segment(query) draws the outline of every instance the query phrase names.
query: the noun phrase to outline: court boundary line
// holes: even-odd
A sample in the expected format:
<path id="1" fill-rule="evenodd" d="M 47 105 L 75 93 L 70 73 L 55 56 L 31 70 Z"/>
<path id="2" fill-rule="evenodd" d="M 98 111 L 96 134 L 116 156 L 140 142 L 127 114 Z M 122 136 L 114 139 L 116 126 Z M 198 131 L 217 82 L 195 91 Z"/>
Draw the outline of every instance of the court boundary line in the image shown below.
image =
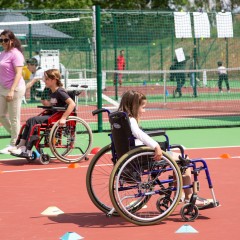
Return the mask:
<path id="1" fill-rule="evenodd" d="M 198 150 L 207 149 L 211 149 L 226 148 L 240 148 L 240 146 L 220 146 L 218 147 L 206 147 L 194 148 L 190 148 L 184 147 L 184 149 L 189 150 Z M 13 161 L 18 160 L 22 160 L 25 158 L 7 158 L 5 159 L 0 159 L 0 164 L 1 162 L 2 161 Z M 96 155 L 94 154 L 89 153 L 88 155 L 93 156 L 91 155 Z"/>
<path id="2" fill-rule="evenodd" d="M 1 171 L 0 169 L 0 173 L 10 173 L 25 172 L 42 171 L 53 170 L 57 170 L 66 169 L 69 167 L 67 166 L 65 167 L 61 167 L 45 168 L 36 168 L 20 170 L 5 170 Z M 218 156 L 218 157 L 207 158 L 203 158 L 205 160 L 220 160 L 224 158 L 222 158 Z M 78 166 L 78 168 L 88 168 L 89 165 L 84 165 L 82 166 Z M 232 156 L 230 157 L 235 159 L 240 158 L 240 156 Z M 192 160 L 198 159 L 202 159 L 201 158 L 193 158 Z M 110 164 L 105 164 L 108 165 Z"/>

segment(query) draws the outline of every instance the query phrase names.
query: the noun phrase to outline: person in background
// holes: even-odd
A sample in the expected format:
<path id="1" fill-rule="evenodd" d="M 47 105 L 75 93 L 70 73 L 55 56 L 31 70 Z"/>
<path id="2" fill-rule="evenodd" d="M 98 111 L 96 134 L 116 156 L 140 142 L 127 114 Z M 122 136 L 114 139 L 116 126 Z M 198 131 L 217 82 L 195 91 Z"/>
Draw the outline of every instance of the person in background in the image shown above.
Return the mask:
<path id="1" fill-rule="evenodd" d="M 177 86 L 175 90 L 173 92 L 173 96 L 175 99 L 177 92 L 180 98 L 181 96 L 182 98 L 182 87 L 184 86 L 186 79 L 185 73 L 183 72 L 176 72 L 175 75 L 176 80 L 177 84 Z M 174 59 L 174 64 L 175 70 L 185 70 L 186 66 L 186 61 L 188 60 L 181 61 L 183 62 L 179 62 L 178 63 L 177 58 Z"/>
<path id="2" fill-rule="evenodd" d="M 59 107 L 63 107 L 67 106 L 66 110 L 59 121 L 59 126 L 65 126 L 67 118 L 71 113 L 74 109 L 76 105 L 75 103 L 62 86 L 61 77 L 59 70 L 55 69 L 50 69 L 44 72 L 44 80 L 46 84 L 46 87 L 50 89 L 50 101 L 48 102 L 48 106 Z M 19 157 L 27 158 L 31 156 L 32 154 L 33 141 L 29 139 L 31 131 L 34 125 L 43 123 L 47 121 L 49 117 L 55 113 L 55 111 L 50 109 L 49 114 L 45 115 L 37 116 L 30 118 L 26 121 L 26 125 L 23 131 L 22 136 L 19 143 L 16 147 L 17 148 L 10 151 L 12 155 Z"/>
<path id="3" fill-rule="evenodd" d="M 230 89 L 229 84 L 227 72 L 225 67 L 224 67 L 222 62 L 220 61 L 217 62 L 218 67 L 218 71 L 219 77 L 218 84 L 219 92 L 222 93 L 222 82 L 225 81 L 226 86 L 228 94 L 229 92 L 230 94 Z"/>
<path id="4" fill-rule="evenodd" d="M 139 123 L 142 115 L 145 111 L 147 100 L 146 96 L 140 92 L 132 90 L 129 90 L 123 94 L 121 100 L 118 111 L 122 111 L 128 114 L 129 117 L 132 134 L 135 138 L 135 145 L 137 146 L 141 145 L 145 145 L 153 149 L 154 149 L 155 153 L 153 159 L 157 161 L 161 160 L 162 156 L 162 151 L 158 142 L 157 142 L 139 127 Z M 210 200 L 198 197 L 195 204 L 197 205 L 199 209 L 205 209 L 213 206 L 213 200 Z M 187 168 L 183 176 L 183 185 L 192 185 L 191 174 L 191 169 Z M 184 201 L 189 202 L 191 198 L 193 192 L 192 188 L 185 188 L 184 191 Z M 179 153 L 173 152 L 171 154 L 174 160 L 178 160 Z"/>
<path id="5" fill-rule="evenodd" d="M 36 89 L 40 88 L 40 83 L 39 81 L 43 78 L 44 72 L 38 65 L 38 60 L 35 58 L 31 58 L 26 61 L 27 65 L 28 68 L 31 73 L 30 80 L 27 84 L 26 87 L 26 89 L 30 88 L 30 99 L 31 101 L 35 101 L 37 100 L 36 97 L 37 93 Z"/>
<path id="6" fill-rule="evenodd" d="M 122 50 L 121 49 L 120 54 L 117 58 L 117 70 L 125 70 L 125 65 L 124 50 Z M 121 87 L 122 85 L 122 75 L 124 74 L 119 73 L 115 73 L 114 78 L 114 85 L 116 85 L 117 80 L 119 84 Z"/>
<path id="7" fill-rule="evenodd" d="M 196 98 L 197 96 L 197 79 L 196 72 L 191 72 L 189 73 L 190 79 L 190 83 L 192 87 L 193 91 L 193 95 L 192 96 Z M 190 61 L 189 70 L 194 70 L 195 68 L 195 61 L 193 57 L 191 57 Z"/>
<path id="8" fill-rule="evenodd" d="M 23 78 L 22 74 L 24 63 L 24 57 L 22 51 L 21 43 L 19 39 L 17 39 L 13 32 L 9 30 L 3 30 L 0 35 L 0 45 L 2 46 L 3 50 L 0 55 L 0 107 L 0 121 L 5 129 L 9 133 L 11 137 L 10 141 L 10 145 L 0 151 L 0 153 L 4 154 L 8 154 L 10 150 L 15 148 L 15 144 L 17 139 L 20 128 L 20 124 L 21 108 L 22 100 L 25 94 L 25 82 Z"/>
<path id="9" fill-rule="evenodd" d="M 31 88 L 31 99 L 32 101 L 36 101 L 36 89 L 39 88 L 40 88 L 40 81 L 43 81 L 44 71 L 39 65 L 39 61 L 34 57 L 29 59 L 25 62 L 27 62 L 27 66 L 28 68 L 32 73 L 30 77 L 30 81 L 27 83 L 26 88 L 27 89 Z M 46 86 L 41 94 L 41 102 L 43 105 L 47 105 L 48 104 L 50 91 L 48 87 L 47 89 Z"/>

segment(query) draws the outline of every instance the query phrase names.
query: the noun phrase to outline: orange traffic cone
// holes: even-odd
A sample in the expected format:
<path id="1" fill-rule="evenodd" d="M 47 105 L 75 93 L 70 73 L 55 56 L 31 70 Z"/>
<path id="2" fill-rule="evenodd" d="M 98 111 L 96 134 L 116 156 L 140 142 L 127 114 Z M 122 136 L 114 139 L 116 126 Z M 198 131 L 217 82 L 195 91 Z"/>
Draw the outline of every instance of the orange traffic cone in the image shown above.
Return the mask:
<path id="1" fill-rule="evenodd" d="M 231 158 L 231 156 L 229 154 L 225 153 L 221 155 L 220 156 L 220 157 L 226 159 Z"/>
<path id="2" fill-rule="evenodd" d="M 69 164 L 68 168 L 79 168 L 80 167 L 78 163 L 73 163 Z"/>
<path id="3" fill-rule="evenodd" d="M 101 148 L 100 147 L 96 147 L 91 150 L 91 154 L 95 154 L 100 151 Z"/>

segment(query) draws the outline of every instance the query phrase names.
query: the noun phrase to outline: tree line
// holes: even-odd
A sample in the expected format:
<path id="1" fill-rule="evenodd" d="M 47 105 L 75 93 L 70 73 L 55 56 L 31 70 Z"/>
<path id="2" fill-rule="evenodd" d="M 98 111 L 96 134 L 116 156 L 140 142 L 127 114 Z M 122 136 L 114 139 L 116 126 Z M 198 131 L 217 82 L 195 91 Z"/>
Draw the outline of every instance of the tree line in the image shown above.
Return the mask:
<path id="1" fill-rule="evenodd" d="M 115 9 L 138 10 L 145 10 L 149 9 L 153 10 L 170 11 L 181 11 L 179 10 L 192 11 L 200 10 L 209 11 L 216 11 L 225 10 L 229 11 L 240 6 L 240 0 L 219 0 L 221 1 L 213 0 L 125 0 L 127 1 L 119 0 L 63 0 L 65 1 L 59 0 L 52 1 L 46 0 L 11 0 L 13 1 L 5 0 L 0 0 L 0 5 L 2 10 L 9 9 L 19 10 L 28 9 L 88 9 L 95 5 L 99 5 L 103 9 Z"/>

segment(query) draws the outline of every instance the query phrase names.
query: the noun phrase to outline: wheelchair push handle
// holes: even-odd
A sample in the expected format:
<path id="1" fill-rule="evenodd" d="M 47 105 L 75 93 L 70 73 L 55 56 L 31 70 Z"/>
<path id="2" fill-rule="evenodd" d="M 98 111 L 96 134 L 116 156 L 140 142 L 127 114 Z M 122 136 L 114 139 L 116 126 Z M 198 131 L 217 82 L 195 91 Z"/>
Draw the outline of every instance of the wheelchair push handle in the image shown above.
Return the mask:
<path id="1" fill-rule="evenodd" d="M 72 87 L 79 88 L 77 87 L 84 88 L 88 88 L 88 85 L 83 85 L 75 84 L 71 84 L 70 87 Z"/>
<path id="2" fill-rule="evenodd" d="M 92 112 L 93 117 L 95 115 L 103 112 L 107 112 L 109 116 L 110 112 L 108 109 L 102 108 L 101 109 L 97 109 L 93 111 Z"/>

